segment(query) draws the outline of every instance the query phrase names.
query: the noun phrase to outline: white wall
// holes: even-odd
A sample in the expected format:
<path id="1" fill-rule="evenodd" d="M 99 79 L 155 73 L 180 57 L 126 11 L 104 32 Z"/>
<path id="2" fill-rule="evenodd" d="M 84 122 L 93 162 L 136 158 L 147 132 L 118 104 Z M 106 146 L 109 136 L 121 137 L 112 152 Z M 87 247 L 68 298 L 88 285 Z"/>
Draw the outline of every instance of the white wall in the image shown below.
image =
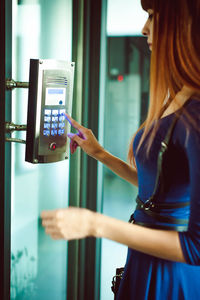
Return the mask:
<path id="1" fill-rule="evenodd" d="M 124 36 L 137 35 L 141 35 L 141 30 L 143 27 L 146 20 L 147 14 L 142 8 L 140 2 L 140 0 L 108 0 L 108 4 L 107 25 L 107 32 L 108 36 Z"/>

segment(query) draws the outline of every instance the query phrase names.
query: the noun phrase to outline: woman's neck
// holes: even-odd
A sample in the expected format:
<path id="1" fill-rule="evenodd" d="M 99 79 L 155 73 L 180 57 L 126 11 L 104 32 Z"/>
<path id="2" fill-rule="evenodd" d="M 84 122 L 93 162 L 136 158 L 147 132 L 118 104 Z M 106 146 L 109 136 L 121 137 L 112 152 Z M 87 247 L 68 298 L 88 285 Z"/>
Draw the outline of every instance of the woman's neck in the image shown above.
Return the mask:
<path id="1" fill-rule="evenodd" d="M 192 89 L 186 86 L 183 86 L 183 87 L 176 95 L 167 108 L 162 115 L 162 117 L 164 117 L 170 114 L 175 112 L 177 110 L 184 105 L 185 102 L 195 94 L 195 91 Z"/>
<path id="2" fill-rule="evenodd" d="M 192 89 L 184 85 L 180 91 L 178 92 L 176 96 L 178 96 L 178 97 L 180 100 L 181 101 L 185 102 L 186 101 L 193 95 L 195 94 L 195 90 Z"/>

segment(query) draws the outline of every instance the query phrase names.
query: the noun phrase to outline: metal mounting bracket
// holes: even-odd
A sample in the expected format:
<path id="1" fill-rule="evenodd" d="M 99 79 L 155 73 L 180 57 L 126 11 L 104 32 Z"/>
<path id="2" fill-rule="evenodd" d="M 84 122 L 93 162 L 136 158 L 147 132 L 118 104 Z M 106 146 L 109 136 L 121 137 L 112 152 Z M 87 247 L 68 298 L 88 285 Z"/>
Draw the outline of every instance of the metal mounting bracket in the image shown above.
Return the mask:
<path id="1" fill-rule="evenodd" d="M 27 125 L 18 125 L 11 122 L 6 122 L 5 125 L 5 133 L 7 134 L 11 133 L 10 134 L 15 131 L 26 131 L 27 129 Z M 21 139 L 9 137 L 6 137 L 5 140 L 7 142 L 14 142 L 26 144 L 26 141 Z"/>
<path id="2" fill-rule="evenodd" d="M 12 90 L 16 88 L 29 88 L 29 82 L 24 82 L 16 81 L 12 79 L 6 79 L 6 89 L 8 90 Z"/>
<path id="3" fill-rule="evenodd" d="M 6 133 L 12 133 L 14 131 L 26 131 L 27 129 L 27 125 L 19 125 L 15 124 L 12 122 L 6 122 L 5 125 L 5 129 Z"/>
<path id="4" fill-rule="evenodd" d="M 7 142 L 14 142 L 24 144 L 26 144 L 26 141 L 21 139 L 14 138 L 10 138 L 6 137 L 5 140 Z"/>

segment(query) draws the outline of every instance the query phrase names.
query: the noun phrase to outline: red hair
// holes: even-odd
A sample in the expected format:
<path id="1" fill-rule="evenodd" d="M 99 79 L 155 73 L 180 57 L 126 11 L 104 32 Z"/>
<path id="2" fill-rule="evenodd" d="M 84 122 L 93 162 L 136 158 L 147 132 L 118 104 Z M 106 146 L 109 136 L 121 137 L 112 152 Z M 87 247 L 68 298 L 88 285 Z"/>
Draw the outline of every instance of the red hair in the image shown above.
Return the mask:
<path id="1" fill-rule="evenodd" d="M 141 0 L 142 7 L 146 10 L 153 9 L 154 15 L 153 41 L 151 58 L 150 79 L 150 101 L 148 113 L 146 120 L 142 125 L 137 132 L 144 127 L 144 132 L 138 147 L 139 148 L 144 140 L 153 122 L 156 122 L 148 140 L 147 153 L 148 153 L 157 129 L 156 125 L 158 120 L 162 115 L 163 111 L 168 107 L 172 100 L 176 101 L 175 95 L 181 90 L 184 85 L 194 90 L 195 95 L 200 95 L 200 35 L 199 31 L 200 17 L 200 0 L 175 0 L 171 1 L 157 0 Z M 134 135 L 129 147 L 128 160 L 134 164 L 133 145 Z M 169 100 L 165 106 L 166 96 L 170 95 Z"/>

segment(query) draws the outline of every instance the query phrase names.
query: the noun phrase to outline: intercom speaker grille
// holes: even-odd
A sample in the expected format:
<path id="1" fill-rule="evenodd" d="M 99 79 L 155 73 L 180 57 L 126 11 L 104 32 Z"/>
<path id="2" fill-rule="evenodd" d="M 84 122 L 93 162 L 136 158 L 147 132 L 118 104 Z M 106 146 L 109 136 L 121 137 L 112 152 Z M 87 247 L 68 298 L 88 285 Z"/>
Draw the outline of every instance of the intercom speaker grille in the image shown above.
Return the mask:
<path id="1" fill-rule="evenodd" d="M 47 76 L 46 79 L 46 85 L 53 85 L 51 84 L 59 85 L 63 85 L 67 86 L 68 82 L 66 77 L 62 76 L 53 77 L 49 76 Z"/>

